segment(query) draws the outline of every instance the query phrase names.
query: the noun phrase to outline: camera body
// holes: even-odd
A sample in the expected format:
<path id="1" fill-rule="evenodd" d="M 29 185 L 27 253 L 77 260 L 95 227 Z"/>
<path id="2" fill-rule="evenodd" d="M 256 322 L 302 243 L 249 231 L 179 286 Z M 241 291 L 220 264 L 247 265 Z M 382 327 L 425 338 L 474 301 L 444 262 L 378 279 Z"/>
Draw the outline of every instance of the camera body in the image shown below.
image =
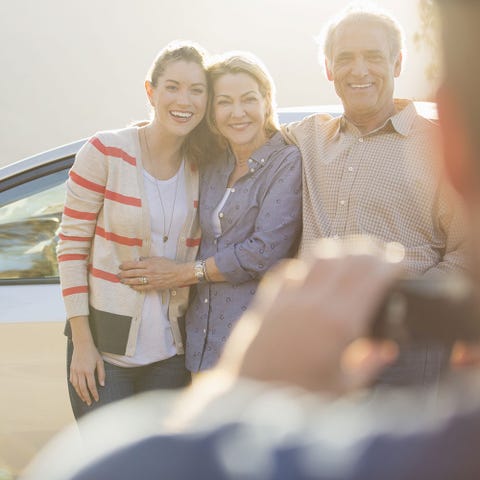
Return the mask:
<path id="1" fill-rule="evenodd" d="M 371 338 L 395 340 L 399 344 L 420 341 L 447 344 L 451 344 L 458 340 L 469 342 L 474 342 L 480 340 L 480 309 L 474 295 L 474 290 L 469 282 L 462 277 L 444 275 L 436 278 L 418 278 L 401 280 L 397 282 L 389 292 L 374 317 L 371 327 L 370 334 Z"/>

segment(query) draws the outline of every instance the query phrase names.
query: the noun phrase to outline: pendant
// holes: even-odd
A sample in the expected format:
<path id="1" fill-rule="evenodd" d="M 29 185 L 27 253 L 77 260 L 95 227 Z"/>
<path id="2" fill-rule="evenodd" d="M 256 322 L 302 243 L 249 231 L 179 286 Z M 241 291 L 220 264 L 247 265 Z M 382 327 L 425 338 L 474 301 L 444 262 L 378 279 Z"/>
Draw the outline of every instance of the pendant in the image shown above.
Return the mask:
<path id="1" fill-rule="evenodd" d="M 163 243 L 166 243 L 168 241 L 168 237 L 169 236 L 165 235 L 163 237 Z"/>

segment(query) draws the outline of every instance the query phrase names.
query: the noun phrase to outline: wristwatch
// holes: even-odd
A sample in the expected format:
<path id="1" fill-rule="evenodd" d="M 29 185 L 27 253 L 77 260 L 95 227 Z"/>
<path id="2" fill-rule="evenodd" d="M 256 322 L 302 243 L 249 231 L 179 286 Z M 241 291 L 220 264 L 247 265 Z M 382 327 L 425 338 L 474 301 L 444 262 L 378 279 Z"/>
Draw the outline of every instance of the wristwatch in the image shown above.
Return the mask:
<path id="1" fill-rule="evenodd" d="M 195 262 L 194 267 L 194 275 L 196 280 L 200 283 L 205 281 L 205 261 L 203 260 L 199 260 Z"/>

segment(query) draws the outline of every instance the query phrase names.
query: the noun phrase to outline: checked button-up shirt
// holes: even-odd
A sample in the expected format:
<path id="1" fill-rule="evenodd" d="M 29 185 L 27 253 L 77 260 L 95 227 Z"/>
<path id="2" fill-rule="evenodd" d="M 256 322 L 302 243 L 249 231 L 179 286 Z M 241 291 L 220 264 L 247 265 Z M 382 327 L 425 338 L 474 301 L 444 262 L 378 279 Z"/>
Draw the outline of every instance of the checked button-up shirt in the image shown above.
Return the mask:
<path id="1" fill-rule="evenodd" d="M 384 125 L 366 135 L 362 135 L 359 130 L 344 117 L 333 118 L 327 115 L 313 115 L 300 122 L 284 126 L 282 132 L 287 139 L 299 147 L 303 158 L 303 233 L 299 255 L 306 256 L 317 239 L 328 237 L 337 239 L 353 235 L 370 235 L 387 242 L 400 242 L 405 250 L 404 266 L 409 274 L 420 274 L 437 270 L 448 271 L 460 269 L 464 266 L 464 225 L 461 205 L 442 177 L 440 155 L 437 147 L 438 125 L 417 114 L 414 104 L 410 101 L 396 100 L 397 113 L 387 120 Z"/>

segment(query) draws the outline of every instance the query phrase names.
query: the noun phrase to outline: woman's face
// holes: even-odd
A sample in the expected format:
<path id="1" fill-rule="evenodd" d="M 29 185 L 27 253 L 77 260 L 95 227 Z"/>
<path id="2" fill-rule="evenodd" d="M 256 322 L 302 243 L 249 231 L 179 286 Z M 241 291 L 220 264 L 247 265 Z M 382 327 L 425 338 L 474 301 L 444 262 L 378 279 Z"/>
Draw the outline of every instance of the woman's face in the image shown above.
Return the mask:
<path id="1" fill-rule="evenodd" d="M 164 72 L 157 80 L 157 84 L 154 88 L 150 82 L 146 82 L 147 95 L 154 110 L 154 122 L 160 125 L 170 133 L 177 136 L 186 136 L 199 124 L 205 115 L 208 95 L 206 74 L 201 66 L 196 63 L 179 60 L 168 64 Z"/>
<path id="2" fill-rule="evenodd" d="M 244 146 L 251 145 L 253 149 L 260 146 L 267 140 L 264 129 L 266 114 L 265 98 L 261 95 L 257 82 L 249 75 L 245 73 L 229 74 L 222 76 L 216 80 L 214 85 L 213 112 L 216 127 L 225 138 L 231 146 Z"/>

